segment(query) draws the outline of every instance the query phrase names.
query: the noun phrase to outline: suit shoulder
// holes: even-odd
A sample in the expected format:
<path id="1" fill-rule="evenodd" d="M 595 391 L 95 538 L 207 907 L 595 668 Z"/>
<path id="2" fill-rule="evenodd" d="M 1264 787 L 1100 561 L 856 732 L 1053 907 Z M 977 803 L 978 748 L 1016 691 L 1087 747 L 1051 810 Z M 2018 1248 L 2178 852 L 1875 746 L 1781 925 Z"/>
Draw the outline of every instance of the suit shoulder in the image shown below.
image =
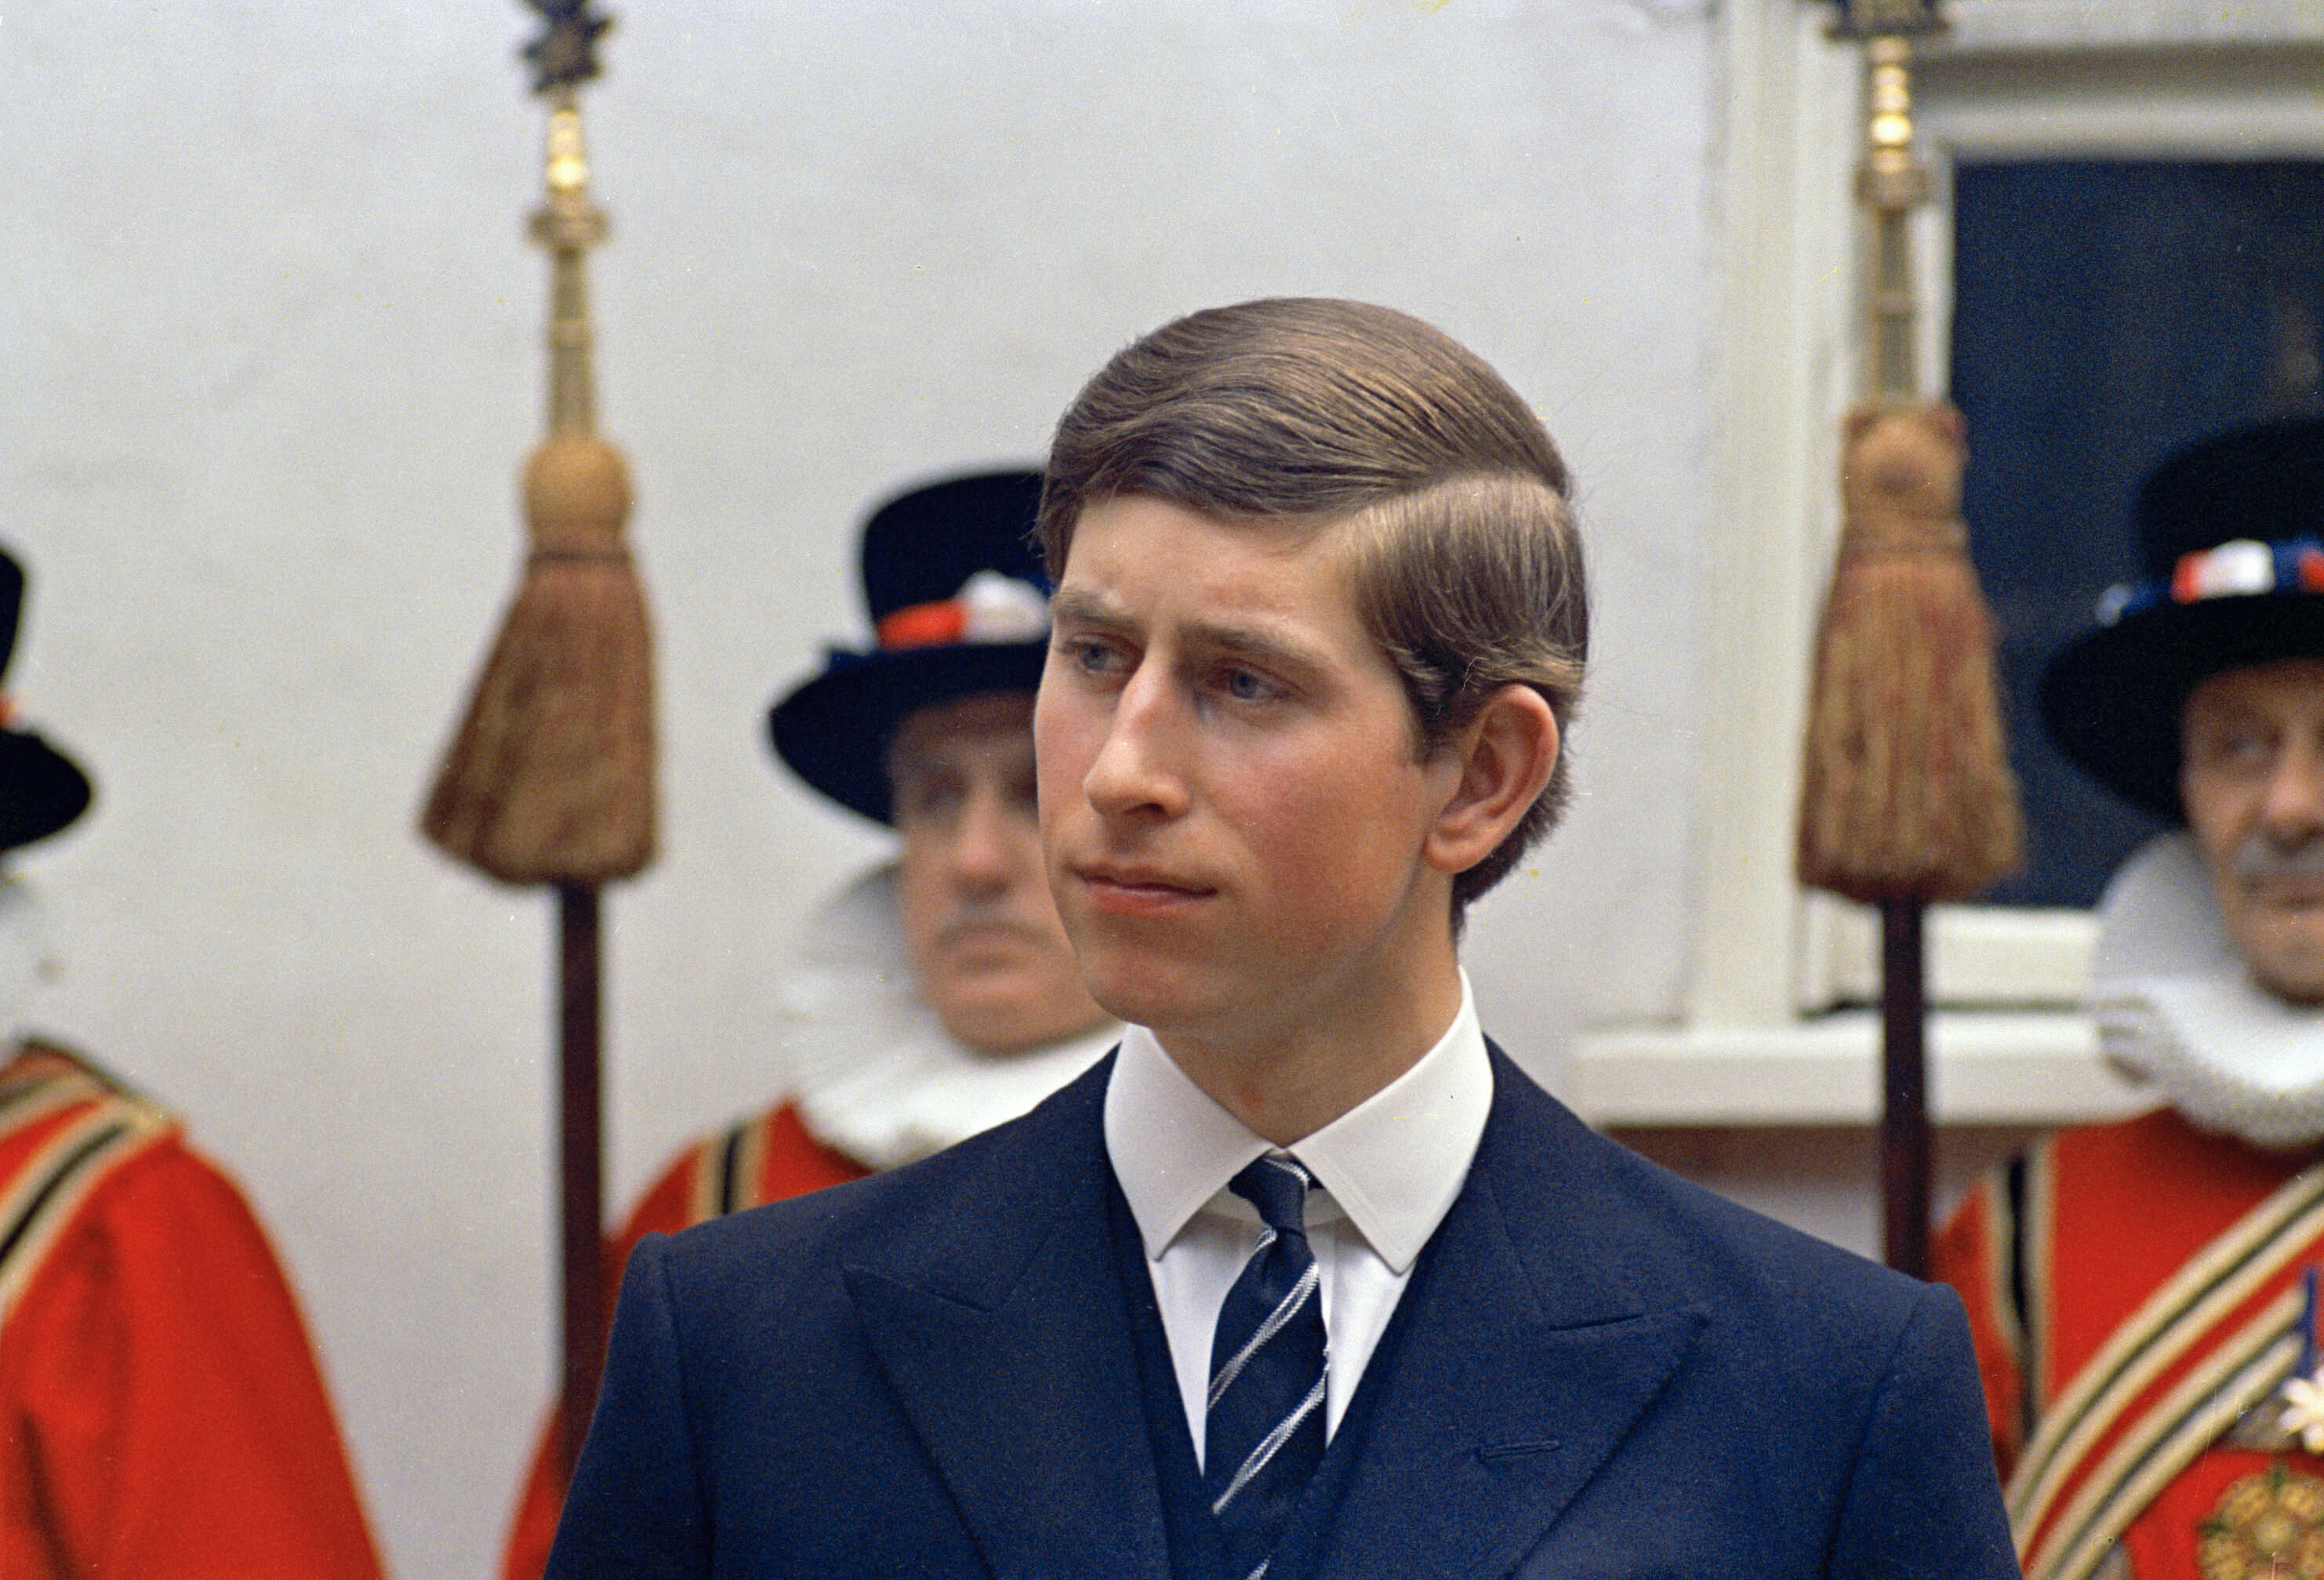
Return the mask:
<path id="1" fill-rule="evenodd" d="M 1093 1202 L 1105 1166 L 1100 1119 L 1108 1059 L 1051 1096 L 1030 1113 L 920 1161 L 696 1224 L 670 1239 L 667 1253 L 674 1277 L 777 1274 L 836 1277 L 849 1268 L 866 1268 L 897 1278 L 936 1277 L 936 1270 L 959 1268 L 962 1245 L 978 1246 L 983 1253 L 971 1262 L 981 1286 L 1013 1241 L 1037 1240 L 1041 1226 L 1064 1207 Z M 973 1304 L 975 1289 L 957 1291 Z"/>

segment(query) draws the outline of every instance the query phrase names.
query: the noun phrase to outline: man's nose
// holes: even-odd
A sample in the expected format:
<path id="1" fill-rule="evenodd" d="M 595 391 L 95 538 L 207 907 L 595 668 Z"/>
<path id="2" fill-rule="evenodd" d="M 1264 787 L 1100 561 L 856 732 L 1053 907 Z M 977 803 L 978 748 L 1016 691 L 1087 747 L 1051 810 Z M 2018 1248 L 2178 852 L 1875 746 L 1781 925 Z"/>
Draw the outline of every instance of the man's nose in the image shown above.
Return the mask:
<path id="1" fill-rule="evenodd" d="M 1167 676 L 1142 667 L 1116 698 L 1105 737 L 1084 780 L 1084 791 L 1092 806 L 1103 816 L 1167 819 L 1185 810 L 1186 796 L 1178 763 L 1185 747 L 1185 722 Z"/>
<path id="2" fill-rule="evenodd" d="M 1038 826 L 1030 816 L 1014 808 L 1005 795 L 990 787 L 979 787 L 967 797 L 951 848 L 949 866 L 954 882 L 968 892 L 987 893 L 1001 890 L 1038 870 Z"/>

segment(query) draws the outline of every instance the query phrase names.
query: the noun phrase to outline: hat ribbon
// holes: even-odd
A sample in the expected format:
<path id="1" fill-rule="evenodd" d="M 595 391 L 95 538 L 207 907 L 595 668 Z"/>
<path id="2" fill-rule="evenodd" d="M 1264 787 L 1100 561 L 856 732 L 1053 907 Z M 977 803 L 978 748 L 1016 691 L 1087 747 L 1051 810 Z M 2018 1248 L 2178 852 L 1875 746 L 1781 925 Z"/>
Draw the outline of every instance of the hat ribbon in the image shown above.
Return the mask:
<path id="1" fill-rule="evenodd" d="M 989 569 L 973 573 L 954 597 L 897 608 L 877 620 L 876 632 L 880 651 L 891 651 L 942 645 L 1011 643 L 1041 640 L 1047 631 L 1047 599 L 1038 587 Z"/>
<path id="2" fill-rule="evenodd" d="M 2111 625 L 2128 616 L 2167 605 L 2185 605 L 2222 597 L 2324 593 L 2324 541 L 2313 535 L 2267 541 L 2240 538 L 2180 556 L 2169 577 L 2113 586 L 2099 598 L 2096 615 L 2102 625 Z"/>

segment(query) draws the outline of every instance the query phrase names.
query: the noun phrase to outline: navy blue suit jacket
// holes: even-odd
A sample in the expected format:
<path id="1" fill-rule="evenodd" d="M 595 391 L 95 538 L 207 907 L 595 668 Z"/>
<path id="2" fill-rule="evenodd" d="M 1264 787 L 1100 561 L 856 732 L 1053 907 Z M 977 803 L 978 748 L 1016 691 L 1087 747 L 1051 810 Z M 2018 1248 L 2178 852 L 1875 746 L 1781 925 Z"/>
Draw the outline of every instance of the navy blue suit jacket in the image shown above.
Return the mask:
<path id="1" fill-rule="evenodd" d="M 1371 1427 L 1320 1567 L 1331 1576 L 1915 1576 L 1991 1580 L 2016 1575 L 1959 1300 L 1725 1203 L 1593 1133 L 1494 1050 L 1494 1105 L 1471 1173 L 1405 1297 L 1403 1335 L 1372 1409 Z M 996 1576 L 1005 1580 L 1164 1580 L 1170 1573 L 1151 1437 L 1110 1218 L 1112 1182 L 1100 1118 L 1110 1058 L 1029 1115 L 918 1165 L 646 1242 L 629 1262 L 600 1403 L 549 1569 L 551 1576 Z"/>

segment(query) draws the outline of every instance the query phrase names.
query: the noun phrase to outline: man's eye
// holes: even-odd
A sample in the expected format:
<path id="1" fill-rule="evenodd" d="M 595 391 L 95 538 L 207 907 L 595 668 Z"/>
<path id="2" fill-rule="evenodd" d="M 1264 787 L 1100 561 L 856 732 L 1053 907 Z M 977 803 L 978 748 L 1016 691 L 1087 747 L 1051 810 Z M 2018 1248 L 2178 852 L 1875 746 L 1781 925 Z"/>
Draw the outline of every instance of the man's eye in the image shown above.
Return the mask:
<path id="1" fill-rule="evenodd" d="M 1103 675 L 1114 672 L 1120 667 L 1121 656 L 1107 643 L 1093 641 L 1071 641 L 1066 645 L 1067 657 L 1074 667 L 1084 674 Z"/>
<path id="2" fill-rule="evenodd" d="M 935 821 L 947 815 L 960 804 L 962 798 L 957 786 L 939 781 L 934 782 L 923 781 L 901 786 L 897 798 L 899 812 L 917 820 Z"/>
<path id="3" fill-rule="evenodd" d="M 2238 730 L 2216 734 L 2201 743 L 2198 750 L 2199 760 L 2209 766 L 2229 770 L 2248 770 L 2264 763 L 2271 754 L 2273 744 L 2266 733 L 2252 730 Z"/>
<path id="4" fill-rule="evenodd" d="M 1269 700 L 1281 695 L 1280 688 L 1265 677 L 1249 670 L 1237 668 L 1226 670 L 1222 677 L 1222 688 L 1235 700 L 1251 702 Z"/>

